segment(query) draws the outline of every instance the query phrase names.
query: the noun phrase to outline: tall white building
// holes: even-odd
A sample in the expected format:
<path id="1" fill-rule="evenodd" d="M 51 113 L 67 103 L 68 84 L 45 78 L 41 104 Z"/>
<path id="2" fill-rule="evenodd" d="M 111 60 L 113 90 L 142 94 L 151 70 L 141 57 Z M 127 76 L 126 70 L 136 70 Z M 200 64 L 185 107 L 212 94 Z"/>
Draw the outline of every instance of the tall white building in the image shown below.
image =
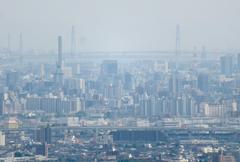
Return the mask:
<path id="1" fill-rule="evenodd" d="M 4 133 L 0 131 L 0 146 L 5 146 L 5 134 Z"/>

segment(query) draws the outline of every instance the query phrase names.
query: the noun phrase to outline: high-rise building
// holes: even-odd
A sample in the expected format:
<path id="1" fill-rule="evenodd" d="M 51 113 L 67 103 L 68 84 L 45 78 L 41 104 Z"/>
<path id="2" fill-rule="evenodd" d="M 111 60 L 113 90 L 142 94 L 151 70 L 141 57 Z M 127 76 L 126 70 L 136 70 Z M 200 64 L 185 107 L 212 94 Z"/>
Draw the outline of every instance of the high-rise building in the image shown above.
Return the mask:
<path id="1" fill-rule="evenodd" d="M 182 97 L 177 97 L 176 101 L 177 99 L 176 104 L 177 114 L 175 115 L 179 116 L 182 116 L 183 114 L 183 102 Z"/>
<path id="2" fill-rule="evenodd" d="M 149 96 L 146 95 L 148 94 L 144 94 L 140 100 L 139 115 L 143 117 L 146 117 L 151 115 L 150 109 L 151 111 L 150 106 L 150 101 Z"/>
<path id="3" fill-rule="evenodd" d="M 179 88 L 180 84 L 179 86 L 180 82 L 179 80 L 178 73 L 177 72 L 173 72 L 171 76 L 170 75 L 169 84 L 169 91 L 174 95 L 178 94 L 180 87 Z"/>
<path id="4" fill-rule="evenodd" d="M 225 75 L 232 75 L 233 71 L 233 60 L 232 56 L 228 55 L 227 56 L 223 56 L 220 58 L 221 66 L 221 73 Z"/>
<path id="5" fill-rule="evenodd" d="M 156 116 L 163 116 L 164 111 L 163 110 L 163 103 L 164 97 L 160 97 L 162 98 L 158 98 L 156 101 L 155 109 L 157 110 L 155 110 Z"/>
<path id="6" fill-rule="evenodd" d="M 36 135 L 36 139 L 37 141 L 43 143 L 41 144 L 48 143 L 46 144 L 51 144 L 51 129 L 49 125 L 42 127 L 41 128 L 37 130 Z"/>
<path id="7" fill-rule="evenodd" d="M 170 115 L 173 116 L 171 115 L 176 116 L 178 114 L 177 109 L 177 102 L 176 97 L 169 97 L 169 110 L 170 114 L 168 115 Z"/>
<path id="8" fill-rule="evenodd" d="M 197 80 L 197 84 L 198 88 L 199 89 L 204 92 L 207 92 L 208 90 L 208 75 L 204 73 L 200 73 L 198 76 Z"/>
<path id="9" fill-rule="evenodd" d="M 6 83 L 7 87 L 11 90 L 15 90 L 16 89 L 19 78 L 19 73 L 16 71 L 9 71 L 8 73 L 7 71 L 6 78 Z"/>
<path id="10" fill-rule="evenodd" d="M 184 94 L 182 98 L 183 98 L 182 104 L 183 102 L 183 113 L 182 115 L 186 117 L 190 117 L 195 116 L 198 112 L 197 113 L 197 108 L 195 102 L 192 97 L 186 94 Z"/>
<path id="11" fill-rule="evenodd" d="M 70 112 L 74 112 L 85 111 L 85 107 L 84 102 L 82 99 L 78 98 L 75 98 L 71 100 L 71 108 Z"/>
<path id="12" fill-rule="evenodd" d="M 65 79 L 64 82 L 64 88 L 65 92 L 70 93 L 79 93 L 84 94 L 86 90 L 86 86 L 85 79 L 71 78 L 67 78 L 69 79 Z"/>
<path id="13" fill-rule="evenodd" d="M 47 158 L 48 154 L 48 145 L 46 142 L 42 144 L 37 144 L 35 145 L 36 149 L 36 155 L 39 155 L 46 156 Z"/>
<path id="14" fill-rule="evenodd" d="M 129 73 L 125 73 L 124 76 L 124 89 L 129 90 L 133 89 L 134 87 L 134 80 L 133 76 Z"/>
<path id="15" fill-rule="evenodd" d="M 0 133 L 0 146 L 5 146 L 5 135 L 1 130 Z"/>
<path id="16" fill-rule="evenodd" d="M 41 79 L 44 79 L 45 75 L 45 69 L 44 64 L 41 64 L 40 67 L 40 75 Z"/>
<path id="17" fill-rule="evenodd" d="M 44 112 L 49 113 L 55 113 L 57 112 L 56 107 L 57 98 L 45 97 L 46 98 L 41 98 L 41 108 Z"/>
<path id="18" fill-rule="evenodd" d="M 109 84 L 111 85 L 106 85 L 106 86 L 104 90 L 104 96 L 107 98 L 120 98 L 122 95 L 122 85 L 120 84 Z"/>
<path id="19" fill-rule="evenodd" d="M 4 113 L 4 93 L 0 93 L 0 115 L 3 115 Z"/>
<path id="20" fill-rule="evenodd" d="M 205 46 L 202 46 L 201 59 L 204 60 L 205 60 L 207 56 L 206 51 L 206 50 Z"/>
<path id="21" fill-rule="evenodd" d="M 41 97 L 31 96 L 26 99 L 26 109 L 30 111 L 43 111 L 46 113 L 57 114 L 64 114 L 75 113 L 80 111 L 84 111 L 85 108 L 84 101 L 80 99 L 82 98 L 75 98 L 75 97 L 70 99 L 68 98 L 59 98 L 55 96 L 45 97 Z"/>
<path id="22" fill-rule="evenodd" d="M 236 95 L 235 98 L 237 106 L 237 111 L 240 112 L 240 95 Z"/>
<path id="23" fill-rule="evenodd" d="M 208 117 L 223 117 L 227 115 L 228 111 L 226 107 L 227 106 L 225 106 L 221 104 L 205 104 L 203 108 L 203 114 Z"/>
<path id="24" fill-rule="evenodd" d="M 113 75 L 118 73 L 118 65 L 117 60 L 105 60 L 102 62 L 101 69 L 102 74 L 107 75 Z"/>
<path id="25" fill-rule="evenodd" d="M 238 53 L 237 58 L 237 66 L 239 72 L 240 70 L 240 53 Z"/>
<path id="26" fill-rule="evenodd" d="M 26 109 L 32 111 L 32 110 L 35 111 L 39 111 L 41 108 L 41 98 L 39 97 L 28 97 L 26 100 Z"/>

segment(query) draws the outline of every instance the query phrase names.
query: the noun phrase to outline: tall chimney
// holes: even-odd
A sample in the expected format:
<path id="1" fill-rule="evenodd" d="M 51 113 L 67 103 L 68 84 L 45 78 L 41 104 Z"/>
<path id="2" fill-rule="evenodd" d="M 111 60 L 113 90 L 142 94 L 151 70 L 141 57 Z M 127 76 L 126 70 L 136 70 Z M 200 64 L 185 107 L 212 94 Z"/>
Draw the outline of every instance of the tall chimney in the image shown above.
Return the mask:
<path id="1" fill-rule="evenodd" d="M 58 68 L 60 68 L 61 70 L 62 66 L 62 37 L 60 36 L 58 36 Z"/>

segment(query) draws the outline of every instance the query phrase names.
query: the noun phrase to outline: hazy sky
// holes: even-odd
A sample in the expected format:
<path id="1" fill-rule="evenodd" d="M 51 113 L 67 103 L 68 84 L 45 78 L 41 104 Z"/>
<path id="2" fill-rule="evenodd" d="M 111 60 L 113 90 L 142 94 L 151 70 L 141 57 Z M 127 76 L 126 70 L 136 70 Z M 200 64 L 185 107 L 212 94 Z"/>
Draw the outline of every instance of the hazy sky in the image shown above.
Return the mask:
<path id="1" fill-rule="evenodd" d="M 74 25 L 77 31 L 78 49 L 82 49 L 91 51 L 102 50 L 118 51 L 125 50 L 158 50 L 173 49 L 175 46 L 175 34 L 176 24 L 180 24 L 181 36 L 181 47 L 187 49 L 191 49 L 195 46 L 200 49 L 203 44 L 208 49 L 226 49 L 230 48 L 239 49 L 240 41 L 240 0 L 0 0 L 0 47 L 7 47 L 7 36 L 10 32 L 11 40 L 11 49 L 18 49 L 18 35 L 22 31 L 24 43 L 24 49 L 56 49 L 57 43 L 57 35 L 63 35 L 64 50 L 69 49 L 70 43 L 71 26 Z"/>

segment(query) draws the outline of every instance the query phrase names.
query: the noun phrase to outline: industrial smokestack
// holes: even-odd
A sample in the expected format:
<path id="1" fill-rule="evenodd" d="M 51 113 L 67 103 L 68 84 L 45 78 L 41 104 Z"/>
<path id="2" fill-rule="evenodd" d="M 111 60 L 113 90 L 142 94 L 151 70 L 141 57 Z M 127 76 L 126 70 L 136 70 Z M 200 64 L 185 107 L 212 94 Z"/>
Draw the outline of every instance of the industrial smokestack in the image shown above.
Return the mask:
<path id="1" fill-rule="evenodd" d="M 58 68 L 60 68 L 61 70 L 62 66 L 62 37 L 60 36 L 58 36 Z"/>

